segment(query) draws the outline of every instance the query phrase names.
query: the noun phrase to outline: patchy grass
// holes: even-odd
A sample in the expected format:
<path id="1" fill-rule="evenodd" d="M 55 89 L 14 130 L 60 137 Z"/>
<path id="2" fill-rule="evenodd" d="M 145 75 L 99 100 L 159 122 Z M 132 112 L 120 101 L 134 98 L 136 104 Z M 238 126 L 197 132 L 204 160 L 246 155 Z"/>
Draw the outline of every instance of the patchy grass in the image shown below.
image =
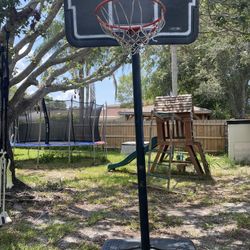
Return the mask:
<path id="1" fill-rule="evenodd" d="M 101 211 L 96 211 L 98 212 L 93 212 L 87 220 L 86 225 L 88 226 L 92 226 L 96 224 L 98 222 L 105 219 L 107 216 L 107 214 L 105 212 Z"/>
<path id="2" fill-rule="evenodd" d="M 103 159 L 102 154 L 98 155 L 97 165 L 93 165 L 93 161 L 89 156 L 89 152 L 73 152 L 72 165 L 68 164 L 67 152 L 45 150 L 41 152 L 40 166 L 36 165 L 37 150 L 29 150 L 29 157 L 26 150 L 16 149 L 17 174 L 20 179 L 32 187 L 32 191 L 14 194 L 7 204 L 13 223 L 0 228 L 0 249 L 13 250 L 46 249 L 51 250 L 68 249 L 99 250 L 107 238 L 140 238 L 140 228 L 139 219 L 137 189 L 137 181 L 135 161 L 115 172 L 107 172 L 106 162 L 117 162 L 124 158 L 117 152 L 109 152 L 108 159 Z M 249 207 L 250 177 L 250 166 L 237 166 L 224 156 L 213 156 L 209 155 L 208 158 L 214 180 L 205 180 L 192 176 L 172 176 L 170 184 L 171 193 L 166 191 L 167 180 L 148 177 L 149 223 L 152 237 L 187 237 L 195 242 L 197 249 L 250 249 Z M 32 199 L 28 199 L 29 195 Z"/>
<path id="3" fill-rule="evenodd" d="M 168 228 L 171 227 L 175 227 L 182 226 L 184 221 L 183 220 L 181 217 L 173 216 L 167 216 L 167 215 L 163 217 L 163 222 L 162 220 L 163 226 L 164 226 Z"/>
<path id="4" fill-rule="evenodd" d="M 250 230 L 250 214 L 248 213 L 238 213 L 240 214 L 235 214 L 235 216 L 234 217 L 237 223 L 238 228 L 241 229 L 245 229 Z"/>
<path id="5" fill-rule="evenodd" d="M 17 223 L 16 222 L 14 227 L 6 226 L 7 227 L 1 229 L 0 245 L 0 249 L 10 250 L 19 249 L 44 249 L 44 243 L 41 243 L 42 237 L 44 236 L 43 231 L 40 230 L 33 227 L 32 224 L 28 223 L 25 221 Z M 47 248 L 50 250 L 58 249 L 56 247 L 51 245 Z"/>

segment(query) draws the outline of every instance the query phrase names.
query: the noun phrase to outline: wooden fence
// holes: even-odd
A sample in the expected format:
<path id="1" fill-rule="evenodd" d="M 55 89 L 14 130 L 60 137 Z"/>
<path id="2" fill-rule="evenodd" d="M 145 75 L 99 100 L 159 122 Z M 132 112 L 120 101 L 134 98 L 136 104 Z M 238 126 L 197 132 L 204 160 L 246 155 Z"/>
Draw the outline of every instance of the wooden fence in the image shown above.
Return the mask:
<path id="1" fill-rule="evenodd" d="M 225 120 L 195 120 L 193 126 L 194 124 L 194 136 L 196 140 L 201 142 L 203 146 L 204 151 L 208 153 L 222 153 L 226 151 L 227 141 L 227 129 Z M 135 130 L 133 121 L 108 121 L 106 128 L 106 139 L 108 148 L 117 148 L 117 149 L 121 148 L 121 144 L 126 141 L 135 141 Z M 144 133 L 145 141 L 149 141 L 150 129 L 150 122 L 145 120 L 144 125 Z M 155 136 L 157 135 L 156 130 L 156 126 L 157 125 L 153 124 L 152 129 L 152 135 Z"/>

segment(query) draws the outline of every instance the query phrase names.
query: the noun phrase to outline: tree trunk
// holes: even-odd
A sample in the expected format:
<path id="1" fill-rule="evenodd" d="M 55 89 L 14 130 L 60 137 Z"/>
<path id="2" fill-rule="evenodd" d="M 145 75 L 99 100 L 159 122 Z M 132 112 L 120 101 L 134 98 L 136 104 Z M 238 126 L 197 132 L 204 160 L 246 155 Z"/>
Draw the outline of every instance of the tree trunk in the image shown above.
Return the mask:
<path id="1" fill-rule="evenodd" d="M 7 137 L 7 144 L 6 142 L 7 148 L 7 154 L 11 161 L 10 169 L 12 176 L 12 181 L 14 186 L 12 188 L 13 190 L 17 190 L 19 191 L 27 189 L 31 189 L 30 187 L 21 181 L 16 177 L 15 164 L 14 158 L 13 149 L 10 142 L 9 137 Z"/>

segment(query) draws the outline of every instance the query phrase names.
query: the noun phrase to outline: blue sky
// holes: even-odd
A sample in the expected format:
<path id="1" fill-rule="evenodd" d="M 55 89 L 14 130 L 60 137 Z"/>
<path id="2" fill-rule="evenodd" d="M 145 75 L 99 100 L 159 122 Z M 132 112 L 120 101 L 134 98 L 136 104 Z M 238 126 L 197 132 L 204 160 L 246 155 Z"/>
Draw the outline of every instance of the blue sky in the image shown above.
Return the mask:
<path id="1" fill-rule="evenodd" d="M 96 102 L 102 104 L 106 102 L 108 103 L 106 104 L 114 104 L 118 102 L 115 99 L 115 90 L 114 85 L 112 81 L 112 79 L 105 79 L 105 80 L 101 82 L 97 82 L 95 85 L 96 87 Z"/>
<path id="2" fill-rule="evenodd" d="M 95 83 L 96 89 L 96 102 L 99 104 L 103 104 L 107 102 L 108 105 L 114 104 L 118 104 L 118 103 L 115 99 L 115 90 L 114 85 L 112 79 L 108 79 L 108 78 L 100 82 Z M 65 93 L 61 92 L 57 92 L 49 95 L 50 96 L 57 100 L 69 100 L 74 95 L 74 91 L 68 91 Z"/>

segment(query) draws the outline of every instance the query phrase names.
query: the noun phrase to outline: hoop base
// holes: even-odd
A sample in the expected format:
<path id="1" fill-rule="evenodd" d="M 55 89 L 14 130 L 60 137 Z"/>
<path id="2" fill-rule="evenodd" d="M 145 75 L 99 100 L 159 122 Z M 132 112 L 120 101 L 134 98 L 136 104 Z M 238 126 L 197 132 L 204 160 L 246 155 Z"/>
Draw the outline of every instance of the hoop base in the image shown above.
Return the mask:
<path id="1" fill-rule="evenodd" d="M 191 240 L 183 239 L 177 240 L 169 239 L 152 239 L 151 242 L 151 246 L 150 250 L 170 250 L 168 249 L 175 250 L 195 250 L 195 247 Z M 114 239 L 106 241 L 102 248 L 102 250 L 124 250 L 128 249 L 141 250 L 140 244 L 140 240 L 127 240 L 117 239 Z"/>

